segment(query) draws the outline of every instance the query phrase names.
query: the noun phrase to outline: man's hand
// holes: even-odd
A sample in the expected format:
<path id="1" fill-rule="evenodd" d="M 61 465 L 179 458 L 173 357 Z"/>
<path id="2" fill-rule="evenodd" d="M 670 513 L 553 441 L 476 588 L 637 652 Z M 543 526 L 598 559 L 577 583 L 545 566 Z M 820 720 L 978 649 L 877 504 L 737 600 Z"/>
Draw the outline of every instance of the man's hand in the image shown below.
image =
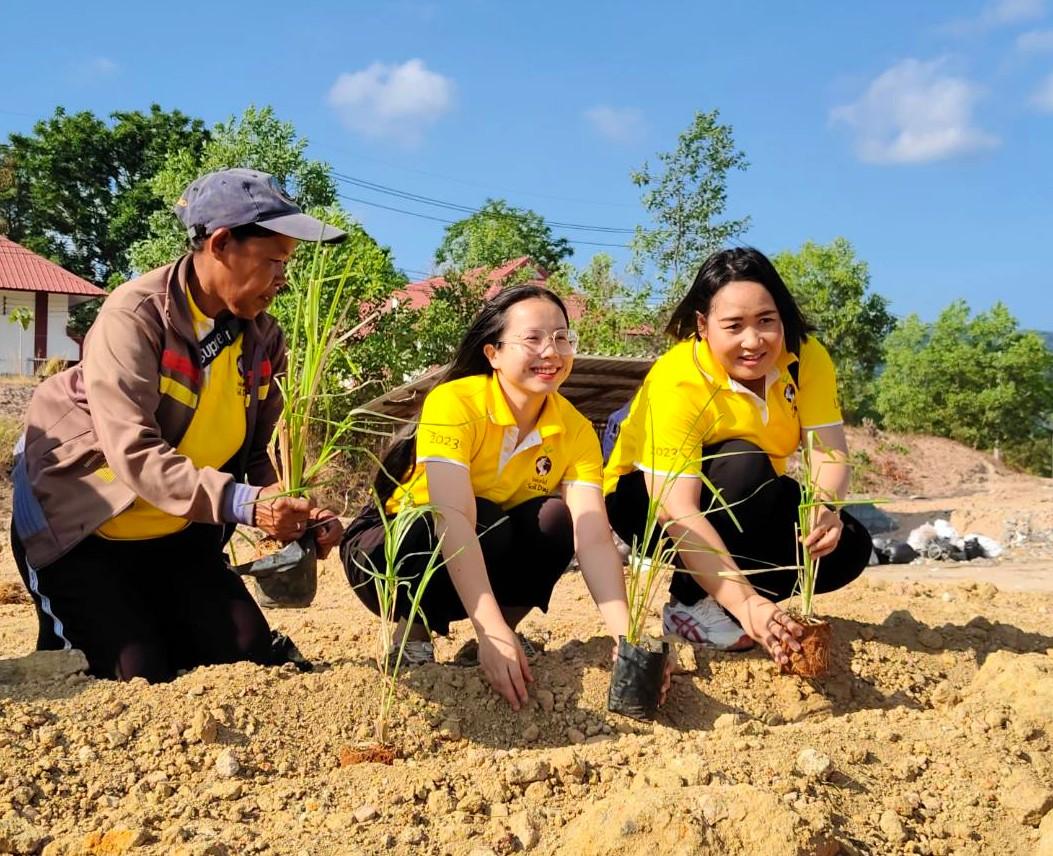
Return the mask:
<path id="1" fill-rule="evenodd" d="M 276 483 L 262 489 L 254 508 L 254 525 L 281 542 L 286 543 L 297 539 L 305 534 L 307 525 L 311 517 L 313 502 L 310 498 L 300 498 L 282 495 L 284 491 L 280 485 Z"/>
<path id="2" fill-rule="evenodd" d="M 328 555 L 332 548 L 339 544 L 343 536 L 344 528 L 336 514 L 328 509 L 322 508 L 315 508 L 310 511 L 310 527 L 314 534 L 318 550 L 318 557 L 324 559 Z"/>

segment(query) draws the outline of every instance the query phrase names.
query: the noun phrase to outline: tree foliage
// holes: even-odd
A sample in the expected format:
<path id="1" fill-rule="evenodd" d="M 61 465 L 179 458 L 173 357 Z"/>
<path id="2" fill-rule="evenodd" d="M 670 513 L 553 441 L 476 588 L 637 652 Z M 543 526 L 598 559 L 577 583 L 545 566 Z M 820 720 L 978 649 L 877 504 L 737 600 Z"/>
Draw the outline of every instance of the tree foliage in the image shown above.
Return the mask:
<path id="1" fill-rule="evenodd" d="M 144 271 L 170 262 L 187 250 L 187 236 L 171 209 L 185 188 L 200 175 L 227 168 L 251 168 L 275 175 L 289 194 L 305 211 L 348 232 L 347 239 L 327 253 L 321 299 L 326 308 L 331 299 L 338 277 L 350 266 L 342 297 L 348 306 L 342 326 L 345 332 L 382 307 L 396 289 L 405 284 L 405 278 L 394 266 L 390 248 L 382 247 L 336 203 L 336 188 L 329 164 L 308 157 L 308 140 L 299 136 L 291 123 L 280 120 L 271 108 L 248 107 L 242 115 L 217 124 L 201 152 L 175 152 L 154 178 L 153 187 L 168 205 L 150 219 L 150 236 L 135 246 L 132 255 L 137 270 Z M 334 397 L 334 415 L 379 393 L 394 376 L 401 376 L 399 362 L 387 362 L 396 355 L 392 348 L 375 346 L 373 339 L 388 323 L 382 315 L 374 321 L 373 335 L 346 338 L 335 352 L 325 394 Z M 299 246 L 289 264 L 289 277 L 302 276 L 314 259 L 314 245 L 306 241 Z M 291 294 L 280 294 L 270 309 L 285 329 L 290 327 L 293 310 Z M 396 339 L 392 330 L 386 341 Z"/>
<path id="2" fill-rule="evenodd" d="M 510 206 L 502 199 L 488 199 L 478 211 L 446 228 L 442 241 L 435 253 L 435 261 L 440 267 L 463 271 L 479 267 L 495 268 L 508 261 L 525 255 L 549 271 L 554 271 L 562 261 L 572 255 L 573 251 L 567 239 L 554 237 L 551 229 L 539 214 L 529 209 L 520 209 Z"/>
<path id="3" fill-rule="evenodd" d="M 847 421 L 857 423 L 864 417 L 874 416 L 874 382 L 882 362 L 884 340 L 895 326 L 895 319 L 888 309 L 888 300 L 869 290 L 870 276 L 866 262 L 857 258 L 850 242 L 840 237 L 825 245 L 807 242 L 796 252 L 784 251 L 773 257 L 773 262 L 807 317 L 817 326 L 819 338 L 828 349 L 837 368 L 842 409 Z"/>
<path id="4" fill-rule="evenodd" d="M 343 286 L 343 298 L 346 302 L 341 332 L 346 332 L 365 321 L 370 335 L 350 336 L 338 346 L 327 382 L 329 394 L 339 396 L 347 407 L 374 396 L 389 385 L 390 369 L 399 367 L 399 361 L 388 362 L 397 353 L 386 347 L 377 347 L 381 338 L 385 346 L 395 338 L 391 330 L 380 331 L 377 326 L 386 327 L 384 315 L 394 291 L 405 283 L 405 278 L 394 266 L 390 249 L 379 245 L 364 229 L 336 205 L 325 208 L 308 208 L 309 213 L 347 232 L 347 238 L 328 252 L 324 274 L 327 280 L 322 290 L 322 304 L 328 307 L 339 277 L 347 270 L 347 278 Z M 292 292 L 281 292 L 270 310 L 284 329 L 290 329 L 295 309 Z M 302 278 L 313 260 L 313 244 L 305 244 L 297 251 L 289 265 L 289 279 Z"/>
<path id="5" fill-rule="evenodd" d="M 655 356 L 661 349 L 660 332 L 655 329 L 655 314 L 648 304 L 650 293 L 648 289 L 633 289 L 613 272 L 613 260 L 609 255 L 601 253 L 594 256 L 585 268 L 578 270 L 566 265 L 549 281 L 549 285 L 568 301 L 568 308 L 580 308 L 580 317 L 572 323 L 579 336 L 579 353 L 606 356 Z"/>
<path id="6" fill-rule="evenodd" d="M 129 248 L 146 234 L 149 215 L 162 209 L 163 201 L 153 188 L 152 179 L 173 152 L 199 153 L 208 136 L 202 122 L 176 111 L 166 112 L 155 103 L 148 112 L 113 112 L 106 122 L 90 112 L 68 113 L 59 106 L 51 118 L 37 122 L 29 134 L 12 134 L 0 148 L 0 227 L 11 239 L 51 259 L 72 272 L 103 287 L 126 279 L 131 271 Z"/>
<path id="7" fill-rule="evenodd" d="M 719 111 L 697 112 L 690 126 L 679 135 L 676 150 L 656 155 L 661 167 L 655 170 L 646 163 L 631 175 L 632 182 L 643 191 L 641 201 L 651 220 L 651 226 L 637 226 L 632 242 L 634 271 L 642 272 L 648 262 L 653 265 L 670 299 L 676 300 L 707 256 L 747 230 L 750 218 L 722 219 L 727 203 L 727 175 L 732 170 L 744 170 L 749 166 L 744 154 L 735 147 L 731 125 L 719 123 Z"/>
<path id="8" fill-rule="evenodd" d="M 219 123 L 211 130 L 210 139 L 200 150 L 184 149 L 173 152 L 152 180 L 153 191 L 165 202 L 165 208 L 150 214 L 148 236 L 133 247 L 131 255 L 134 268 L 140 273 L 168 263 L 186 251 L 187 241 L 185 231 L 171 210 L 183 191 L 196 178 L 207 173 L 229 168 L 251 168 L 274 175 L 282 182 L 290 196 L 303 208 L 333 206 L 336 200 L 336 189 L 328 163 L 307 158 L 308 140 L 298 137 L 293 124 L 279 120 L 270 107 L 259 109 L 249 106 L 242 115 Z"/>
<path id="9" fill-rule="evenodd" d="M 914 314 L 903 320 L 885 341 L 885 367 L 878 381 L 877 406 L 885 425 L 891 429 L 944 436 L 980 448 L 1026 449 L 1038 438 L 1048 438 L 1053 408 L 1053 355 L 1038 333 L 1020 331 L 1016 320 L 1002 303 L 972 317 L 966 301 L 958 300 L 946 308 L 932 325 L 924 323 Z"/>

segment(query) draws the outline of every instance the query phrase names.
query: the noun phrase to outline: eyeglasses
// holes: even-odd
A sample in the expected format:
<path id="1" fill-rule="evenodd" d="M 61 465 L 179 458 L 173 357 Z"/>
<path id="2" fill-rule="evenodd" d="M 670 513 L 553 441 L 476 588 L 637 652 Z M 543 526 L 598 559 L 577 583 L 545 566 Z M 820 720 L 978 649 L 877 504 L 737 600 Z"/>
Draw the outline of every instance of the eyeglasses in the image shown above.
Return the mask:
<path id="1" fill-rule="evenodd" d="M 559 329 L 551 332 L 535 329 L 527 329 L 517 338 L 497 342 L 498 345 L 507 344 L 514 344 L 520 346 L 525 352 L 534 356 L 538 356 L 542 354 L 550 342 L 557 354 L 567 356 L 575 354 L 578 343 L 578 336 L 575 331 L 567 329 Z"/>

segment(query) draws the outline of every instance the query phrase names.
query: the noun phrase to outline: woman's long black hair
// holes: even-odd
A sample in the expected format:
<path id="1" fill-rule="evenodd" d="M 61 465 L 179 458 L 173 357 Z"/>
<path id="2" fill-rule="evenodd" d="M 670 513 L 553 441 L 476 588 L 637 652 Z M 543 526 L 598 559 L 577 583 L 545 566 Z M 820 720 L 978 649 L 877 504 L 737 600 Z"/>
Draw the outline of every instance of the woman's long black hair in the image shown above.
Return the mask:
<path id="1" fill-rule="evenodd" d="M 692 285 L 673 313 L 666 329 L 667 334 L 679 341 L 698 337 L 697 312 L 708 317 L 713 297 L 718 291 L 730 282 L 737 281 L 755 282 L 763 286 L 771 295 L 778 311 L 783 326 L 786 351 L 799 355 L 801 346 L 815 327 L 806 319 L 779 273 L 769 259 L 757 249 L 749 246 L 718 251 L 708 257 L 698 272 Z"/>
<path id="2" fill-rule="evenodd" d="M 506 287 L 486 303 L 462 339 L 452 360 L 435 385 L 474 375 L 491 375 L 493 370 L 483 350 L 486 344 L 497 346 L 505 330 L 507 311 L 514 305 L 527 299 L 540 298 L 554 303 L 560 310 L 569 328 L 569 315 L 565 305 L 558 295 L 543 286 L 531 284 Z M 394 440 L 381 457 L 381 463 L 374 481 L 374 489 L 381 503 L 386 503 L 400 483 L 412 470 L 416 462 L 416 436 L 417 425 L 415 421 L 396 434 Z"/>

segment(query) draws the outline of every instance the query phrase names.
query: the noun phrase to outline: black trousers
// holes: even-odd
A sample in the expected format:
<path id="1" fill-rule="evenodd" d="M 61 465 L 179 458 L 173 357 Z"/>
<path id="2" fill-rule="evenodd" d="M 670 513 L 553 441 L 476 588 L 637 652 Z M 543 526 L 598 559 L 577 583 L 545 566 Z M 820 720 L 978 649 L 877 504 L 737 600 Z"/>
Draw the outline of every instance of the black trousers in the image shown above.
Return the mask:
<path id="1" fill-rule="evenodd" d="M 776 601 L 791 597 L 797 577 L 795 570 L 763 571 L 765 567 L 796 565 L 795 525 L 801 490 L 794 479 L 776 474 L 767 455 L 754 445 L 742 440 L 729 440 L 704 449 L 705 456 L 723 453 L 725 457 L 711 457 L 703 461 L 703 472 L 721 493 L 743 529 L 737 528 L 729 513 L 718 504 L 706 516 L 741 569 L 762 572 L 749 574 L 747 579 L 758 591 Z M 835 550 L 821 559 L 815 591 L 822 593 L 839 589 L 859 576 L 868 563 L 872 548 L 871 537 L 863 525 L 842 509 L 843 532 Z M 643 536 L 649 498 L 643 472 L 636 471 L 620 478 L 616 490 L 606 497 L 609 520 L 614 530 L 628 543 Z M 669 592 L 681 603 L 693 604 L 706 594 L 690 573 L 674 572 Z M 708 508 L 708 492 L 703 485 L 701 505 Z M 685 567 L 679 556 L 678 567 Z"/>
<path id="2" fill-rule="evenodd" d="M 574 553 L 573 526 L 569 510 L 561 498 L 540 496 L 505 511 L 489 500 L 476 498 L 477 531 L 489 580 L 497 602 L 502 607 L 536 607 L 546 612 L 556 582 L 569 565 Z M 345 573 L 357 596 L 370 611 L 379 615 L 380 608 L 373 579 L 361 565 L 384 572 L 384 532 L 378 510 L 364 511 L 345 531 L 340 551 Z M 437 541 L 432 516 L 424 515 L 412 525 L 397 557 L 400 562 L 399 577 L 409 584 L 400 586 L 396 600 L 396 613 L 399 618 L 408 618 L 412 599 Z M 431 578 L 421 597 L 421 610 L 430 629 L 442 635 L 448 634 L 450 622 L 468 617 L 446 567 L 441 567 Z"/>
<path id="3" fill-rule="evenodd" d="M 221 527 L 193 523 L 179 533 L 155 539 L 119 542 L 92 535 L 52 564 L 35 570 L 28 565 L 23 546 L 12 526 L 12 546 L 18 568 L 36 606 L 39 628 L 37 650 L 54 650 L 69 646 L 84 651 L 93 676 L 126 680 L 139 676 L 153 683 L 173 679 L 179 669 L 247 660 L 264 664 L 271 661 L 270 627 L 239 576 L 231 571 L 221 550 Z"/>

